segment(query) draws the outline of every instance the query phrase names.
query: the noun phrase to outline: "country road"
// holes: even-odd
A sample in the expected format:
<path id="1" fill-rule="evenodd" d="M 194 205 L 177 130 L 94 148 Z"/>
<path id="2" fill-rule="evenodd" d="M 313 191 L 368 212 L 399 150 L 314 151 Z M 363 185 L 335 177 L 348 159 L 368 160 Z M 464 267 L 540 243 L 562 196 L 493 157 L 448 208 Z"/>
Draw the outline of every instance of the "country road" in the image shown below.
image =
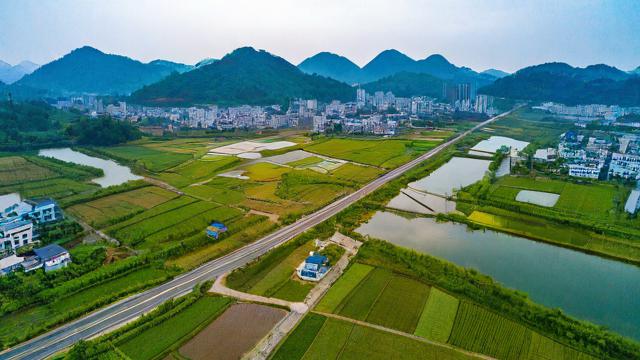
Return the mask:
<path id="1" fill-rule="evenodd" d="M 128 322 L 153 309 L 165 301 L 190 292 L 196 284 L 209 280 L 242 266 L 272 249 L 333 216 L 357 201 L 426 160 L 430 159 L 447 147 L 470 133 L 510 113 L 512 110 L 485 121 L 462 133 L 450 140 L 441 144 L 415 159 L 387 173 L 367 184 L 357 191 L 339 199 L 314 213 L 306 216 L 294 223 L 284 227 L 246 246 L 224 256 L 211 261 L 187 273 L 181 275 L 168 282 L 139 294 L 131 296 L 50 331 L 37 337 L 0 353 L 0 359 L 43 359 L 69 347 L 79 340 L 89 338 Z"/>

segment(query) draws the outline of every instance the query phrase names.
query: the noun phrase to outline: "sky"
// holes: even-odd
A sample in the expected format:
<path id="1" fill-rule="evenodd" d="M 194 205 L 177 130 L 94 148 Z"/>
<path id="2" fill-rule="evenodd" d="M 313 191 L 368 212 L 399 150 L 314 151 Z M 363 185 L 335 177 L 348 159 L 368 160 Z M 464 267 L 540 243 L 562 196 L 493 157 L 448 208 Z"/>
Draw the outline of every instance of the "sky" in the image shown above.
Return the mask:
<path id="1" fill-rule="evenodd" d="M 321 51 L 327 51 L 343 55 L 362 67 L 384 49 L 396 49 L 417 60 L 438 52 L 458 66 L 467 66 L 479 71 L 489 68 L 495 68 L 510 72 L 531 65 L 552 61 L 561 61 L 576 66 L 604 63 L 626 70 L 640 66 L 640 0 L 534 0 L 530 1 L 510 0 L 388 0 L 155 0 L 0 0 L 0 60 L 14 64 L 26 59 L 42 65 L 86 44 L 108 53 L 122 54 L 144 62 L 161 59 L 193 64 L 204 58 L 220 58 L 240 46 L 252 46 L 278 55 L 295 64 Z"/>

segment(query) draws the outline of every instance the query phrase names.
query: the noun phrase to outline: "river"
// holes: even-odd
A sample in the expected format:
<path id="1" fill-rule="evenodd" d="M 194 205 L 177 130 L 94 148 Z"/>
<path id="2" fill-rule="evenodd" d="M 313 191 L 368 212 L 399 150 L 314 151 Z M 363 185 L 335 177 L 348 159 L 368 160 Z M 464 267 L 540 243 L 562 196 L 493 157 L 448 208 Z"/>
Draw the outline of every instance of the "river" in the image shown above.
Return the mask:
<path id="1" fill-rule="evenodd" d="M 494 231 L 470 230 L 465 224 L 439 223 L 432 218 L 418 218 L 408 219 L 390 212 L 377 212 L 369 222 L 360 226 L 356 231 L 362 234 L 386 240 L 398 245 L 445 259 L 464 267 L 473 268 L 491 277 L 507 287 L 526 292 L 534 301 L 549 307 L 562 309 L 567 314 L 605 326 L 621 334 L 640 340 L 640 267 L 591 255 Z"/>
<path id="2" fill-rule="evenodd" d="M 107 160 L 87 155 L 69 148 L 59 148 L 55 149 L 44 149 L 39 151 L 39 156 L 50 157 L 64 161 L 98 168 L 103 170 L 104 176 L 91 180 L 103 187 L 123 184 L 128 181 L 142 179 L 140 176 L 133 174 L 130 168 L 119 164 L 112 160 Z"/>

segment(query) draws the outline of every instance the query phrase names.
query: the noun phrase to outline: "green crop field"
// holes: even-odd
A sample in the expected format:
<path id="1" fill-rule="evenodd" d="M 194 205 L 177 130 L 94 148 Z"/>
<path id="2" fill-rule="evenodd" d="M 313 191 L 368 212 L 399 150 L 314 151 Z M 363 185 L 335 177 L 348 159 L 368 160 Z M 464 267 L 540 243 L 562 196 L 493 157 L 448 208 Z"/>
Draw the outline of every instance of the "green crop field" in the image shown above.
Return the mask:
<path id="1" fill-rule="evenodd" d="M 315 313 L 311 313 L 305 317 L 299 325 L 276 351 L 271 360 L 351 359 L 434 359 L 449 360 L 474 358 L 456 350 L 427 343 L 415 339 L 336 319 L 324 317 Z"/>
<path id="2" fill-rule="evenodd" d="M 527 355 L 526 359 L 533 360 L 595 360 L 595 358 L 591 356 L 568 347 L 536 333 L 533 333 Z"/>
<path id="3" fill-rule="evenodd" d="M 241 203 L 246 198 L 242 192 L 216 185 L 203 184 L 203 185 L 188 186 L 182 189 L 184 193 L 200 199 L 226 205 L 233 205 Z"/>
<path id="4" fill-rule="evenodd" d="M 212 178 L 217 173 L 231 167 L 242 162 L 236 157 L 230 156 L 219 156 L 221 157 L 211 158 L 204 160 L 195 160 L 173 168 L 157 175 L 158 178 L 167 182 L 176 187 L 183 187 L 194 183 Z"/>
<path id="5" fill-rule="evenodd" d="M 338 308 L 338 314 L 354 319 L 364 321 L 369 314 L 378 297 L 387 285 L 393 276 L 390 271 L 382 268 L 376 268 L 355 288 Z"/>
<path id="6" fill-rule="evenodd" d="M 291 169 L 286 167 L 264 162 L 251 165 L 245 168 L 246 172 L 245 175 L 252 179 L 250 180 L 263 182 L 268 181 L 275 181 L 279 180 L 284 173 L 291 171 Z"/>
<path id="7" fill-rule="evenodd" d="M 341 166 L 332 172 L 332 175 L 339 179 L 348 181 L 352 181 L 360 183 L 366 183 L 371 181 L 380 176 L 384 172 L 376 167 L 358 165 L 351 163 L 346 163 Z"/>
<path id="8" fill-rule="evenodd" d="M 432 287 L 416 328 L 414 334 L 428 339 L 444 343 L 448 341 L 456 316 L 458 309 L 459 303 L 458 299 L 436 288 Z"/>
<path id="9" fill-rule="evenodd" d="M 22 157 L 14 156 L 10 156 L 6 157 L 0 157 L 0 186 L 32 181 L 47 179 L 59 176 L 47 168 L 39 166 L 28 161 Z"/>
<path id="10" fill-rule="evenodd" d="M 358 263 L 354 263 L 332 286 L 326 295 L 321 300 L 315 309 L 322 312 L 333 313 L 348 295 L 374 268 L 371 266 Z"/>
<path id="11" fill-rule="evenodd" d="M 416 328 L 419 319 L 429 292 L 429 287 L 424 284 L 408 278 L 400 276 L 394 276 L 379 296 L 365 321 L 409 333 L 413 333 Z M 388 315 L 393 313 L 393 317 Z"/>
<path id="12" fill-rule="evenodd" d="M 50 197 L 58 200 L 87 191 L 97 190 L 99 188 L 97 184 L 93 184 L 85 183 L 64 178 L 55 178 L 51 179 L 34 181 L 5 186 L 0 187 L 0 194 L 4 194 L 14 192 L 20 193 L 23 198 L 29 198 Z"/>
<path id="13" fill-rule="evenodd" d="M 377 166 L 387 168 L 394 168 L 408 161 L 413 157 L 435 146 L 437 142 L 423 141 L 395 140 L 367 140 L 345 139 L 331 139 L 318 142 L 305 146 L 305 150 L 315 153 L 336 158 L 353 161 L 359 163 Z"/>
<path id="14" fill-rule="evenodd" d="M 204 296 L 185 309 L 179 312 L 174 316 L 152 327 L 121 343 L 116 344 L 119 349 L 130 358 L 136 360 L 144 360 L 153 359 L 167 351 L 175 344 L 185 339 L 202 325 L 210 322 L 227 308 L 231 302 L 230 298 Z"/>
<path id="15" fill-rule="evenodd" d="M 306 293 L 291 293 L 295 286 L 288 281 L 294 276 L 295 268 L 308 256 L 309 252 L 315 249 L 314 243 L 310 241 L 293 250 L 288 256 L 278 262 L 271 264 L 270 268 L 268 272 L 262 272 L 258 282 L 253 285 L 248 291 L 249 293 L 268 297 L 275 296 L 282 287 L 286 285 L 290 288 L 280 294 L 295 295 L 295 299 L 287 298 L 283 300 L 297 301 L 304 300 Z M 302 287 L 301 290 L 310 290 L 310 287 Z M 294 283 L 298 280 L 292 280 Z"/>
<path id="16" fill-rule="evenodd" d="M 293 167 L 303 167 L 319 163 L 323 161 L 323 159 L 319 157 L 315 156 L 311 156 L 306 158 L 287 163 L 286 165 Z"/>
<path id="17" fill-rule="evenodd" d="M 513 321 L 504 318 L 497 314 L 470 303 L 463 301 L 459 307 L 457 317 L 449 341 L 453 345 L 472 351 L 489 355 L 501 359 L 521 359 L 526 358 L 532 337 L 532 331 Z"/>
<path id="18" fill-rule="evenodd" d="M 78 204 L 65 209 L 71 214 L 96 227 L 100 227 L 120 218 L 126 217 L 131 215 L 153 207 L 177 197 L 176 193 L 157 187 L 146 187 L 138 189 L 108 196 L 84 203 Z"/>
<path id="19" fill-rule="evenodd" d="M 190 153 L 182 153 L 165 151 L 159 150 L 155 148 L 138 145 L 124 145 L 120 146 L 99 148 L 100 151 L 116 159 L 122 159 L 128 161 L 134 162 L 153 172 L 160 172 L 176 166 L 188 160 L 193 159 L 194 155 Z"/>
<path id="20" fill-rule="evenodd" d="M 169 201 L 137 215 L 132 218 L 109 227 L 107 230 L 108 233 L 113 234 L 119 230 L 126 227 L 131 226 L 135 224 L 143 221 L 150 218 L 158 216 L 176 209 L 180 208 L 197 201 L 196 199 L 190 197 L 182 196 Z"/>

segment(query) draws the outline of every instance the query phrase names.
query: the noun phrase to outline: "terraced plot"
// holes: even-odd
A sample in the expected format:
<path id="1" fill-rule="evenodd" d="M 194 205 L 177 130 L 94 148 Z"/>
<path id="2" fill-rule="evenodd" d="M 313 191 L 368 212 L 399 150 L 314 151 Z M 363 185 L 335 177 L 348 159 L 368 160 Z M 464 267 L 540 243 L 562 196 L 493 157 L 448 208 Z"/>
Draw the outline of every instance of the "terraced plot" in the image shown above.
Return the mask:
<path id="1" fill-rule="evenodd" d="M 420 341 L 415 339 L 333 318 L 326 318 L 320 315 L 312 313 L 306 316 L 301 323 L 277 350 L 272 359 L 276 360 L 323 359 L 435 359 L 443 360 L 468 359 L 474 358 L 456 350 Z"/>
<path id="2" fill-rule="evenodd" d="M 458 299 L 436 288 L 432 287 L 416 328 L 414 334 L 428 339 L 444 343 L 448 341 L 457 314 L 459 303 Z"/>
<path id="3" fill-rule="evenodd" d="M 497 314 L 467 302 L 461 302 L 449 342 L 453 345 L 476 352 L 486 354 L 501 359 L 522 359 L 527 357 L 533 334 L 531 330 L 515 322 L 502 317 Z"/>
<path id="4" fill-rule="evenodd" d="M 116 220 L 125 218 L 132 215 L 163 203 L 178 196 L 176 193 L 157 187 L 146 187 L 142 188 L 101 198 L 86 203 L 78 204 L 66 209 L 71 214 L 96 227 L 100 227 L 111 223 Z"/>
<path id="5" fill-rule="evenodd" d="M 6 157 L 0 157 L 0 186 L 50 178 L 58 175 L 46 168 L 39 166 L 28 161 L 22 157 L 14 156 L 10 156 Z"/>
<path id="6" fill-rule="evenodd" d="M 435 146 L 438 142 L 422 141 L 398 140 L 366 140 L 344 139 L 331 139 L 312 144 L 305 147 L 307 151 L 335 158 L 353 161 L 359 163 L 377 166 L 387 168 L 394 168 L 408 161 L 413 157 Z"/>

